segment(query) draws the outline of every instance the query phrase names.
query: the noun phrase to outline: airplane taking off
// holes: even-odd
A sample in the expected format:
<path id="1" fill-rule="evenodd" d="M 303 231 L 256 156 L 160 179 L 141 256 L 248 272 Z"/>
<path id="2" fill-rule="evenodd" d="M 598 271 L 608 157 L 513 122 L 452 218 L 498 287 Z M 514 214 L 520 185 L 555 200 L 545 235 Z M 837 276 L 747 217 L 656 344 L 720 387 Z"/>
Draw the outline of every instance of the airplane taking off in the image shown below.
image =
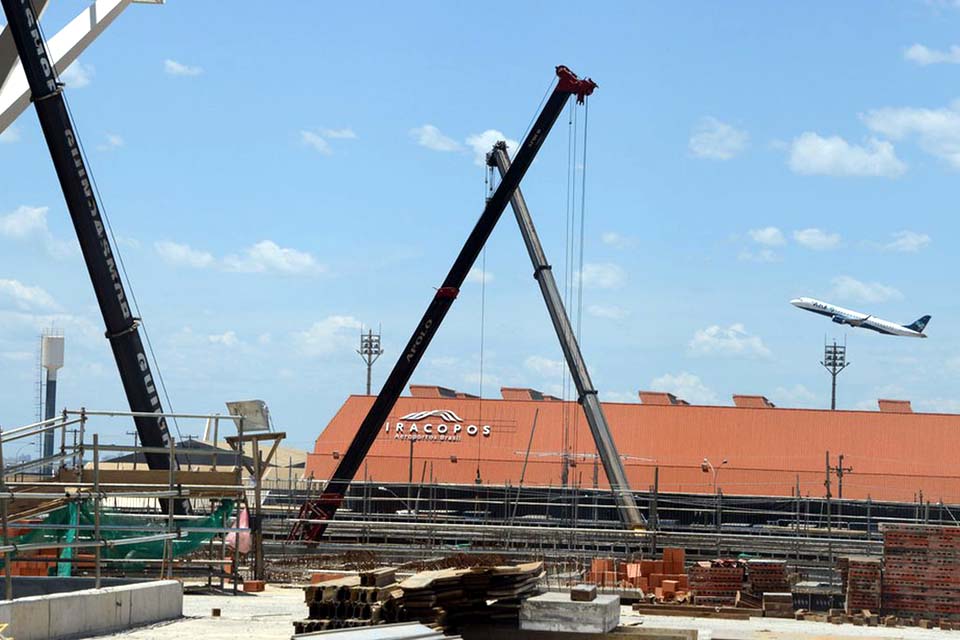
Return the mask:
<path id="1" fill-rule="evenodd" d="M 830 317 L 833 322 L 872 330 L 883 334 L 922 338 L 928 337 L 923 332 L 932 316 L 926 315 L 908 325 L 901 325 L 874 317 L 874 316 L 843 308 L 808 297 L 801 297 L 790 300 L 791 304 L 797 307 L 811 312 Z"/>

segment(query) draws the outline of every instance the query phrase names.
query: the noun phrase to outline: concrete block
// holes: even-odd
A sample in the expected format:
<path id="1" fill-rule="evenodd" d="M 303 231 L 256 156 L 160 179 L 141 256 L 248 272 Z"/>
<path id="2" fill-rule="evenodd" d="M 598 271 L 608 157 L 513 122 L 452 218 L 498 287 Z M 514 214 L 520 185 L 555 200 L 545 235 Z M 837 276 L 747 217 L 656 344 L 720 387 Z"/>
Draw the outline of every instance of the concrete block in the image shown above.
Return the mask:
<path id="1" fill-rule="evenodd" d="M 182 617 L 183 597 L 183 588 L 181 582 L 170 580 L 150 583 L 150 589 L 123 587 L 131 589 L 130 618 L 130 626 L 140 625 Z"/>
<path id="2" fill-rule="evenodd" d="M 524 630 L 583 633 L 607 633 L 618 626 L 620 618 L 620 597 L 615 595 L 599 595 L 591 602 L 571 601 L 568 595 L 563 593 L 547 593 L 526 600 L 521 607 L 520 616 L 520 628 Z"/>
<path id="3" fill-rule="evenodd" d="M 12 601 L 0 601 L 0 622 L 8 622 L 7 635 L 22 640 L 44 640 L 50 638 L 66 639 L 113 632 L 138 625 L 147 624 L 182 616 L 182 585 L 176 581 L 156 581 L 95 589 L 80 590 L 19 598 Z"/>
<path id="4" fill-rule="evenodd" d="M 43 596 L 36 596 L 13 601 L 3 601 L 0 605 L 0 620 L 9 624 L 4 634 L 24 640 L 33 640 L 56 637 L 50 631 L 50 608 L 48 598 Z"/>
<path id="5" fill-rule="evenodd" d="M 80 591 L 68 594 L 55 594 L 48 596 L 41 596 L 48 600 L 50 611 L 49 633 L 51 638 L 60 638 L 75 637 L 79 635 L 91 635 L 85 613 L 87 609 L 94 607 L 93 602 L 96 598 L 92 594 L 96 591 Z M 13 633 L 14 637 L 22 637 L 22 632 L 14 628 Z M 15 606 L 20 603 L 14 601 Z"/>

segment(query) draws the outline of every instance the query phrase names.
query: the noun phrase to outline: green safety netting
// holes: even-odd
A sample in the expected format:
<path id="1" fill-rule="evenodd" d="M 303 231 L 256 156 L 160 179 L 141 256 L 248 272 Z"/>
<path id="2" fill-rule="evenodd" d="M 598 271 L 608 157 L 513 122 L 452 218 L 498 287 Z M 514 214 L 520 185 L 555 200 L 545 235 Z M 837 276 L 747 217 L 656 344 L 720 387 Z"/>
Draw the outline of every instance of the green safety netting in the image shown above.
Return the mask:
<path id="1" fill-rule="evenodd" d="M 72 502 L 49 513 L 40 524 L 45 526 L 32 529 L 21 535 L 10 538 L 9 543 L 16 545 L 35 543 L 70 543 L 94 540 L 94 507 L 92 499 Z M 234 500 L 225 500 L 205 518 L 174 518 L 176 528 L 183 536 L 173 540 L 173 555 L 177 557 L 190 554 L 211 540 L 215 533 L 208 531 L 190 531 L 196 529 L 222 528 L 233 514 L 235 504 Z M 166 519 L 149 519 L 133 515 L 105 511 L 100 514 L 101 539 L 109 541 L 144 537 L 167 533 L 168 525 Z M 164 558 L 165 540 L 150 540 L 115 546 L 105 546 L 101 548 L 101 559 L 139 560 Z M 62 560 L 70 560 L 78 553 L 93 553 L 93 547 L 80 549 L 66 548 L 61 550 L 58 557 Z M 71 562 L 60 562 L 57 569 L 57 576 L 70 576 Z M 122 569 L 138 570 L 145 566 L 135 563 L 124 563 Z M 92 528 L 78 528 L 79 524 Z"/>

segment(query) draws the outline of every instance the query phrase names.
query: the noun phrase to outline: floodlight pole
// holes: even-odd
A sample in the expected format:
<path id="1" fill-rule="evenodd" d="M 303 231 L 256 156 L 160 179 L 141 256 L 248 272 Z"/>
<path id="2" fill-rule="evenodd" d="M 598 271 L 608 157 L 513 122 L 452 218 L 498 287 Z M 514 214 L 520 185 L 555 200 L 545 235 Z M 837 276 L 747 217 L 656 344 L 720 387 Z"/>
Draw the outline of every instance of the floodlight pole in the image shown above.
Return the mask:
<path id="1" fill-rule="evenodd" d="M 831 374 L 831 410 L 836 410 L 836 399 L 837 377 L 850 363 L 846 361 L 846 345 L 840 345 L 834 340 L 832 345 L 825 345 L 824 354 L 824 359 L 819 363 Z"/>
<path id="2" fill-rule="evenodd" d="M 366 364 L 366 395 L 371 395 L 372 366 L 383 352 L 381 345 L 381 335 L 379 329 L 377 334 L 372 334 L 372 329 L 369 329 L 365 335 L 361 329 L 360 340 L 360 347 L 357 351 Z"/>

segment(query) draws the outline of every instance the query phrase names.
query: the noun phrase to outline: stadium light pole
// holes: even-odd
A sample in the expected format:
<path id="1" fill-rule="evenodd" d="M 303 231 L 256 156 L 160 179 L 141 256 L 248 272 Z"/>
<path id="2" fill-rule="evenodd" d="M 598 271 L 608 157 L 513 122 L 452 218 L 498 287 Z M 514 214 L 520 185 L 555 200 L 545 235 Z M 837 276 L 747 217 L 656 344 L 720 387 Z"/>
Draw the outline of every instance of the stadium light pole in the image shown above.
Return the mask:
<path id="1" fill-rule="evenodd" d="M 846 345 L 840 345 L 834 340 L 832 345 L 826 344 L 824 350 L 824 359 L 819 363 L 831 374 L 831 410 L 836 410 L 836 398 L 837 376 L 850 364 L 846 359 Z"/>
<path id="2" fill-rule="evenodd" d="M 374 363 L 384 352 L 381 346 L 381 336 L 378 329 L 378 334 L 372 334 L 372 329 L 369 329 L 365 335 L 361 329 L 360 342 L 360 348 L 356 351 L 362 358 L 366 365 L 366 395 L 371 395 L 371 389 L 372 367 Z"/>

